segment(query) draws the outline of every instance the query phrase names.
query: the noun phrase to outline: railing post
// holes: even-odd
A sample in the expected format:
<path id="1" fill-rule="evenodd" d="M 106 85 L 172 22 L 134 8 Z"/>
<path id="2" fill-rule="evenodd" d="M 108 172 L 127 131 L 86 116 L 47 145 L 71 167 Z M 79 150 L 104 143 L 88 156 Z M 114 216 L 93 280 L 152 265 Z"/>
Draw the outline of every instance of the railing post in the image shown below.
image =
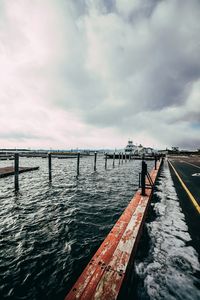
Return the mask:
<path id="1" fill-rule="evenodd" d="M 115 165 L 115 153 L 114 151 L 113 158 L 113 168 Z"/>
<path id="2" fill-rule="evenodd" d="M 15 190 L 18 191 L 19 189 L 19 153 L 15 153 L 15 157 L 14 155 L 15 161 Z"/>
<path id="3" fill-rule="evenodd" d="M 107 169 L 107 153 L 105 153 L 105 169 Z"/>
<path id="4" fill-rule="evenodd" d="M 78 152 L 77 157 L 77 177 L 79 175 L 79 171 L 80 159 L 80 152 Z"/>
<path id="5" fill-rule="evenodd" d="M 157 170 L 157 155 L 155 155 L 155 170 Z"/>
<path id="6" fill-rule="evenodd" d="M 52 179 L 52 158 L 51 153 L 48 153 L 48 162 L 49 176 L 49 180 L 51 183 Z"/>
<path id="7" fill-rule="evenodd" d="M 145 190 L 145 182 L 147 171 L 147 165 L 143 159 L 142 161 L 142 165 L 141 180 L 141 195 L 145 196 L 146 195 Z"/>
<path id="8" fill-rule="evenodd" d="M 94 171 L 96 171 L 96 166 L 97 156 L 97 152 L 95 152 L 94 155 Z"/>

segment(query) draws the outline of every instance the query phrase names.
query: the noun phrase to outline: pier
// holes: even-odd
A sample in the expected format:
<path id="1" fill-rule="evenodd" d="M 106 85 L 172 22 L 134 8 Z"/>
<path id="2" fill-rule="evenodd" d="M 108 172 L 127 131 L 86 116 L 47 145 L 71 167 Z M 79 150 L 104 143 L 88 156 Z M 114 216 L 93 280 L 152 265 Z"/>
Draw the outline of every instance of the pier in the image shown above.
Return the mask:
<path id="1" fill-rule="evenodd" d="M 110 300 L 117 299 L 119 295 L 123 284 L 129 275 L 130 269 L 133 263 L 135 252 L 136 254 L 137 245 L 141 235 L 143 226 L 147 212 L 153 193 L 153 187 L 156 181 L 162 162 L 157 162 L 157 164 L 150 174 L 146 172 L 140 175 L 142 179 L 145 174 L 145 187 L 141 181 L 142 188 L 137 191 L 127 207 L 103 242 L 86 267 L 64 300 L 86 299 L 97 299 L 101 300 L 105 299 Z"/>
<path id="2" fill-rule="evenodd" d="M 6 177 L 8 176 L 15 175 L 15 168 L 11 166 L 10 167 L 6 167 L 0 168 L 0 178 Z M 40 168 L 38 167 L 19 167 L 19 173 L 29 172 L 32 171 L 37 170 Z"/>

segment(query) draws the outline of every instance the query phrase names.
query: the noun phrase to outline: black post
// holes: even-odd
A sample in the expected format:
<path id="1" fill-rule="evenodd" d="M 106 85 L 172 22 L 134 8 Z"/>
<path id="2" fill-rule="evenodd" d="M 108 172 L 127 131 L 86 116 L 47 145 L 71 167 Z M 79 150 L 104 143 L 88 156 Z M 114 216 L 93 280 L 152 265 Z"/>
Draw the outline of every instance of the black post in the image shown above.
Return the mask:
<path id="1" fill-rule="evenodd" d="M 141 190 L 142 188 L 141 193 L 141 195 L 145 196 L 145 182 L 147 171 L 147 165 L 143 159 L 142 161 L 142 165 L 141 180 Z"/>
<path id="2" fill-rule="evenodd" d="M 105 155 L 105 169 L 107 169 L 107 152 Z"/>
<path id="3" fill-rule="evenodd" d="M 122 157 L 121 155 L 122 159 L 122 165 L 123 163 L 123 155 L 124 155 L 122 151 Z"/>
<path id="4" fill-rule="evenodd" d="M 15 153 L 15 157 L 14 155 L 15 159 L 15 190 L 18 191 L 19 189 L 19 153 Z"/>
<path id="5" fill-rule="evenodd" d="M 80 151 L 77 155 L 77 177 L 79 175 L 79 171 L 80 159 Z"/>
<path id="6" fill-rule="evenodd" d="M 155 171 L 157 168 L 157 156 L 155 154 Z"/>
<path id="7" fill-rule="evenodd" d="M 97 152 L 95 152 L 94 155 L 94 171 L 96 171 L 96 166 L 97 156 Z"/>
<path id="8" fill-rule="evenodd" d="M 113 168 L 115 165 L 115 153 L 114 151 L 113 158 Z"/>
<path id="9" fill-rule="evenodd" d="M 52 159 L 51 154 L 52 153 L 48 153 L 48 161 L 49 175 L 49 180 L 51 183 L 52 179 L 52 162 L 51 157 Z"/>

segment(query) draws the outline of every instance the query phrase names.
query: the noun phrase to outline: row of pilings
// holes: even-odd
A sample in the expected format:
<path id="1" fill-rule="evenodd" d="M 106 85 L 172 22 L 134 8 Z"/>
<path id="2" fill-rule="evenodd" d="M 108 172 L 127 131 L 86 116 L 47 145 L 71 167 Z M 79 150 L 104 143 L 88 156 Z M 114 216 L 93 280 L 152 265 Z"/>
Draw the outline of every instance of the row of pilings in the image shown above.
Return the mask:
<path id="1" fill-rule="evenodd" d="M 141 187 L 142 193 L 144 196 L 145 194 L 146 183 L 146 178 L 148 179 L 150 187 L 151 185 L 151 179 L 147 170 L 147 165 L 145 161 L 145 157 L 143 157 L 142 160 L 141 171 L 139 174 L 139 187 Z M 15 191 L 19 191 L 19 160 L 20 154 L 15 152 L 14 157 L 14 185 Z M 123 164 L 123 163 L 131 160 L 132 159 L 130 154 L 128 155 L 121 153 L 115 154 L 115 152 L 112 156 L 112 165 L 114 169 L 116 162 L 117 161 L 118 161 L 118 165 Z M 48 173 L 49 181 L 51 184 L 52 180 L 52 157 L 53 157 L 52 153 L 48 153 Z M 80 172 L 80 164 L 81 154 L 77 152 L 77 176 L 79 176 Z M 94 155 L 94 172 L 98 171 L 97 170 L 97 152 L 95 152 Z M 108 154 L 106 152 L 105 155 L 105 169 L 107 169 Z M 156 171 L 156 168 L 157 164 L 157 160 L 160 160 L 160 158 L 156 156 L 154 157 L 155 165 L 154 167 Z"/>
<path id="2" fill-rule="evenodd" d="M 14 187 L 17 192 L 19 189 L 19 161 L 20 155 L 19 153 L 15 153 L 14 156 Z M 123 164 L 123 163 L 131 160 L 131 156 L 130 154 L 128 155 L 123 153 L 119 153 L 115 154 L 115 152 L 112 156 L 112 165 L 114 169 L 116 162 L 117 161 L 118 161 L 118 165 Z M 48 168 L 49 182 L 52 182 L 52 158 L 55 156 L 51 154 L 53 153 L 48 153 Z M 77 153 L 77 176 L 79 176 L 80 172 L 80 165 L 81 153 Z M 97 170 L 97 152 L 95 152 L 94 155 L 94 172 L 98 171 Z M 109 158 L 107 153 L 105 153 L 105 169 L 107 169 L 107 164 L 108 158 Z"/>

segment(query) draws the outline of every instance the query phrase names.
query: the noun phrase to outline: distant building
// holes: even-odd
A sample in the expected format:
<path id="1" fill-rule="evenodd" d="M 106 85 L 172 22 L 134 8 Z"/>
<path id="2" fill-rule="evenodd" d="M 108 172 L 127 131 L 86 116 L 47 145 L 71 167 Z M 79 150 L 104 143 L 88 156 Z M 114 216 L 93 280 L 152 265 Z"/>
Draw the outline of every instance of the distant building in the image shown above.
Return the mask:
<path id="1" fill-rule="evenodd" d="M 172 151 L 175 152 L 179 152 L 179 147 L 172 147 Z"/>

